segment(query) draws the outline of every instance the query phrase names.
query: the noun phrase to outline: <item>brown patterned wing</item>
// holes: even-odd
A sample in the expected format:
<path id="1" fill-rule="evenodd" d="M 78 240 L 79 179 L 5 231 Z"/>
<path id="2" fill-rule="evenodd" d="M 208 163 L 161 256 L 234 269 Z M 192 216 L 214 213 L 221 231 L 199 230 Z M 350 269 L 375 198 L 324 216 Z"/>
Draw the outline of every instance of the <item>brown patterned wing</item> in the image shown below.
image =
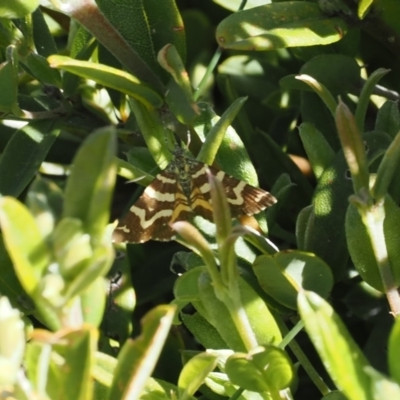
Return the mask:
<path id="1" fill-rule="evenodd" d="M 188 200 L 184 194 L 181 187 L 176 178 L 175 174 L 168 171 L 164 171 L 156 176 L 152 183 L 146 188 L 142 195 L 131 207 L 128 213 L 119 223 L 113 233 L 113 238 L 115 242 L 143 243 L 151 239 L 162 241 L 166 241 L 173 240 L 176 236 L 169 224 L 175 221 L 191 219 L 192 214 L 192 210 L 188 204 Z"/>
<path id="2" fill-rule="evenodd" d="M 208 166 L 200 162 L 194 160 L 190 160 L 191 188 L 191 194 L 189 202 L 194 214 L 199 215 L 208 220 L 213 222 L 213 211 L 211 202 L 211 198 L 210 187 L 208 179 L 207 170 Z"/>
<path id="3" fill-rule="evenodd" d="M 240 180 L 225 173 L 225 172 L 209 166 L 210 172 L 223 184 L 233 219 L 245 215 L 250 216 L 258 213 L 270 206 L 276 203 L 277 199 L 268 192 L 250 185 L 245 182 Z"/>

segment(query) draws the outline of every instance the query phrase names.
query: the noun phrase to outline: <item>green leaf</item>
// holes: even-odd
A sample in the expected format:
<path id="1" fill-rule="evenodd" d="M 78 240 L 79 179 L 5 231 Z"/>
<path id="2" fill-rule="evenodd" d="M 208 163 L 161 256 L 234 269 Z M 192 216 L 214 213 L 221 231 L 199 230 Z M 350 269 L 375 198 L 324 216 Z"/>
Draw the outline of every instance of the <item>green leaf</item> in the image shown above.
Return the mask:
<path id="1" fill-rule="evenodd" d="M 210 372 L 214 370 L 217 364 L 217 357 L 211 354 L 205 353 L 201 353 L 190 359 L 184 366 L 179 376 L 178 385 L 180 393 L 180 399 L 186 399 L 191 396 L 195 394 L 199 388 L 204 382 L 205 379 Z"/>
<path id="2" fill-rule="evenodd" d="M 321 400 L 348 400 L 348 399 L 342 392 L 335 390 L 322 397 Z"/>
<path id="3" fill-rule="evenodd" d="M 106 242 L 105 244 L 98 244 L 93 247 L 93 253 L 91 258 L 86 260 L 83 264 L 80 273 L 72 277 L 73 281 L 66 281 L 67 285 L 64 291 L 65 299 L 70 299 L 77 295 L 82 293 L 85 290 L 98 278 L 105 275 L 110 268 L 114 259 L 114 252 L 110 242 Z M 111 232 L 105 236 L 111 237 Z M 84 248 L 86 247 L 86 243 L 84 243 Z"/>
<path id="4" fill-rule="evenodd" d="M 226 344 L 213 326 L 208 322 L 211 318 L 208 314 L 206 309 L 200 300 L 199 287 L 198 281 L 200 276 L 204 271 L 204 267 L 196 267 L 181 275 L 176 281 L 174 287 L 174 304 L 178 305 L 179 311 L 188 304 L 191 303 L 198 312 L 193 315 L 187 315 L 182 312 L 180 314 L 182 321 L 193 334 L 200 343 L 206 348 L 227 348 Z"/>
<path id="5" fill-rule="evenodd" d="M 147 107 L 158 108 L 162 106 L 163 100 L 159 94 L 135 77 L 127 72 L 104 65 L 98 64 L 92 62 L 75 60 L 71 58 L 63 56 L 49 56 L 48 61 L 52 68 L 58 68 L 75 74 L 85 78 L 93 80 L 103 85 L 126 94 L 136 99 L 141 102 Z"/>
<path id="6" fill-rule="evenodd" d="M 52 244 L 54 256 L 59 266 L 59 271 L 62 277 L 67 281 L 71 281 L 84 270 L 85 266 L 90 262 L 93 256 L 93 252 L 89 235 L 85 234 L 82 221 L 75 218 L 67 218 L 62 219 L 57 225 L 52 235 Z"/>
<path id="7" fill-rule="evenodd" d="M 390 145 L 386 151 L 380 164 L 376 175 L 376 179 L 374 183 L 373 187 L 371 191 L 374 198 L 377 202 L 381 201 L 385 196 L 388 192 L 389 187 L 393 183 L 395 175 L 400 167 L 400 131 L 395 137 L 393 141 Z"/>
<path id="8" fill-rule="evenodd" d="M 334 152 L 332 148 L 326 140 L 322 133 L 311 124 L 309 123 L 302 123 L 299 128 L 299 132 L 304 148 L 306 152 L 315 176 L 318 180 L 320 178 L 324 170 L 330 165 L 332 161 L 334 156 Z"/>
<path id="9" fill-rule="evenodd" d="M 358 4 L 358 10 L 357 12 L 358 16 L 361 20 L 364 19 L 370 10 L 371 7 L 373 3 L 373 0 L 360 0 Z"/>
<path id="10" fill-rule="evenodd" d="M 108 394 L 108 390 L 111 386 L 114 372 L 117 364 L 117 360 L 113 357 L 101 352 L 97 351 L 94 355 L 94 363 L 92 372 L 95 380 L 95 399 L 99 399 L 97 391 L 100 391 L 103 395 L 102 399 L 106 399 Z M 96 387 L 99 384 L 100 388 Z"/>
<path id="11" fill-rule="evenodd" d="M 38 226 L 44 238 L 48 237 L 54 229 L 62 214 L 63 203 L 64 197 L 63 193 L 57 184 L 52 181 L 42 178 L 39 175 L 33 182 L 29 189 L 26 200 L 26 203 L 28 207 L 38 223 Z"/>
<path id="12" fill-rule="evenodd" d="M 50 67 L 49 63 L 46 58 L 38 54 L 31 52 L 26 59 L 26 64 L 33 76 L 37 79 L 42 83 L 46 85 L 55 86 L 59 88 L 61 87 L 62 83 L 60 72 Z"/>
<path id="13" fill-rule="evenodd" d="M 124 397 L 134 399 L 139 398 L 146 383 L 154 368 L 168 334 L 175 312 L 175 307 L 171 306 L 159 306 L 146 314 L 142 321 L 142 334 L 135 340 L 129 339 L 126 341 L 119 354 L 117 367 L 116 367 L 112 386 L 109 393 L 108 399 L 116 399 Z"/>
<path id="14" fill-rule="evenodd" d="M 275 392 L 287 388 L 290 384 L 294 376 L 294 372 L 291 361 L 286 353 L 282 349 L 272 346 L 258 347 L 248 353 L 236 353 L 230 356 L 226 362 L 225 371 L 233 384 L 237 385 L 245 389 L 257 392 Z"/>
<path id="15" fill-rule="evenodd" d="M 314 216 L 313 212 L 313 208 L 311 204 L 301 210 L 297 217 L 296 224 L 296 230 L 297 248 L 304 251 L 306 243 L 307 230 L 313 223 Z"/>
<path id="16" fill-rule="evenodd" d="M 36 49 L 39 54 L 44 57 L 48 57 L 52 54 L 57 54 L 57 47 L 54 39 L 47 24 L 42 12 L 39 6 L 32 14 L 33 32 L 33 36 L 35 44 Z"/>
<path id="17" fill-rule="evenodd" d="M 39 6 L 40 0 L 17 0 L 10 2 L 7 0 L 0 0 L 0 14 L 2 18 L 6 18 L 13 19 L 22 18 L 31 13 Z"/>
<path id="18" fill-rule="evenodd" d="M 324 45 L 341 40 L 347 30 L 347 25 L 341 18 L 330 18 L 321 12 L 317 4 L 304 1 L 289 1 L 269 4 L 232 14 L 218 25 L 216 33 L 217 42 L 222 48 L 240 50 L 270 50 L 288 47 Z"/>
<path id="19" fill-rule="evenodd" d="M 388 360 L 390 375 L 396 380 L 399 385 L 400 383 L 400 365 L 398 361 L 398 355 L 400 351 L 400 319 L 397 318 L 390 334 L 388 346 Z"/>
<path id="20" fill-rule="evenodd" d="M 34 309 L 34 305 L 31 299 L 27 295 L 22 286 L 18 278 L 12 261 L 5 247 L 5 244 L 3 239 L 3 235 L 1 235 L 0 246 L 0 263 L 1 267 L 0 282 L 0 293 L 9 299 L 13 307 L 19 308 L 26 316 L 32 313 Z"/>
<path id="21" fill-rule="evenodd" d="M 9 112 L 14 110 L 17 106 L 17 102 L 18 84 L 17 75 L 14 67 L 11 62 L 4 62 L 0 67 L 0 111 L 5 112 Z"/>
<path id="22" fill-rule="evenodd" d="M 305 63 L 299 71 L 299 75 L 308 75 L 312 77 L 327 88 L 334 97 L 338 95 L 349 91 L 357 93 L 360 77 L 360 67 L 357 63 L 354 58 L 341 54 L 324 54 L 313 58 Z M 306 90 L 307 91 L 311 90 L 309 86 L 295 79 L 296 75 L 289 75 L 280 80 L 281 87 L 288 89 Z"/>
<path id="23" fill-rule="evenodd" d="M 207 315 L 203 315 L 217 330 L 220 335 L 230 348 L 236 351 L 244 351 L 246 348 L 238 331 L 239 328 L 236 326 L 228 310 L 227 306 L 216 297 L 214 289 L 208 274 L 204 273 L 199 277 L 199 292 L 202 303 Z M 273 316 L 264 302 L 246 281 L 239 277 L 238 282 L 241 302 L 243 305 L 243 310 L 248 320 L 258 344 L 271 343 L 278 344 L 281 340 L 281 334 Z"/>
<path id="24" fill-rule="evenodd" d="M 364 131 L 365 122 L 368 107 L 369 105 L 371 96 L 374 92 L 375 88 L 380 80 L 391 71 L 387 69 L 379 68 L 370 75 L 363 86 L 361 93 L 360 93 L 356 109 L 355 116 L 356 123 L 360 131 Z"/>
<path id="25" fill-rule="evenodd" d="M 168 83 L 166 91 L 165 100 L 171 112 L 177 119 L 180 123 L 191 125 L 199 113 L 197 104 L 193 101 L 191 96 L 189 97 L 182 87 L 172 79 Z"/>
<path id="26" fill-rule="evenodd" d="M 176 48 L 183 63 L 186 63 L 186 41 L 184 24 L 175 0 L 167 0 L 160 3 L 158 0 L 140 0 L 145 9 L 148 26 L 155 54 L 163 47 L 167 44 L 171 44 Z M 140 47 L 137 44 L 137 30 L 132 26 L 131 32 L 133 41 L 136 47 Z M 126 0 L 129 5 L 131 4 L 130 0 Z"/>
<path id="27" fill-rule="evenodd" d="M 374 399 L 395 399 L 400 398 L 400 388 L 399 384 L 393 381 L 382 374 L 378 371 L 371 367 L 367 367 L 366 370 L 367 374 L 370 375 L 372 381 L 371 386 L 371 391 Z"/>
<path id="28" fill-rule="evenodd" d="M 17 374 L 20 368 L 24 353 L 26 338 L 25 340 L 24 324 L 18 310 L 12 308 L 7 298 L 2 296 L 0 299 L 0 366 L 0 387 L 11 387 L 17 382 Z"/>
<path id="29" fill-rule="evenodd" d="M 156 400 L 171 400 L 171 397 L 175 395 L 178 391 L 178 388 L 174 385 L 170 384 L 169 382 L 163 381 L 159 379 L 149 378 L 146 383 L 145 387 L 139 397 L 143 399 Z M 191 400 L 195 400 L 192 397 Z"/>
<path id="30" fill-rule="evenodd" d="M 240 0 L 215 0 L 213 1 L 228 10 L 233 12 L 238 11 L 243 2 Z M 247 9 L 259 6 L 263 4 L 265 4 L 265 0 L 250 0 L 246 2 L 244 9 Z"/>
<path id="31" fill-rule="evenodd" d="M 172 112 L 180 122 L 187 124 L 191 124 L 193 120 L 198 116 L 199 110 L 197 105 L 193 99 L 193 91 L 189 77 L 189 75 L 185 68 L 184 64 L 176 48 L 172 44 L 167 44 L 159 51 L 157 59 L 161 66 L 174 78 L 169 81 L 166 96 L 166 101 Z"/>
<path id="32" fill-rule="evenodd" d="M 157 59 L 160 64 L 172 77 L 176 83 L 183 91 L 188 101 L 192 100 L 193 90 L 189 78 L 189 76 L 185 68 L 183 60 L 180 57 L 180 55 L 175 47 L 171 44 L 167 44 L 159 51 Z"/>
<path id="33" fill-rule="evenodd" d="M 156 61 L 156 56 L 159 50 L 164 46 L 168 44 L 173 44 L 178 50 L 182 59 L 185 60 L 186 45 L 183 24 L 179 11 L 174 0 L 167 0 L 161 3 L 156 0 L 121 0 L 116 7 L 111 3 L 106 0 L 100 0 L 97 2 L 102 12 L 135 52 L 137 52 L 137 56 L 141 59 L 158 75 L 162 76 L 163 71 Z"/>
<path id="34" fill-rule="evenodd" d="M 313 203 L 313 215 L 307 227 L 303 250 L 315 253 L 329 265 L 336 279 L 340 279 L 348 259 L 349 255 L 346 243 L 345 224 L 346 212 L 348 205 L 349 196 L 353 193 L 352 182 L 349 178 L 348 173 L 348 168 L 342 152 L 338 152 L 335 156 L 331 164 L 324 172 L 319 180 L 314 194 Z M 362 138 L 363 143 L 369 148 L 368 155 L 371 160 L 383 153 L 391 141 L 389 136 L 379 132 L 372 132 L 364 134 Z"/>
<path id="35" fill-rule="evenodd" d="M 396 102 L 387 100 L 381 107 L 378 111 L 375 123 L 375 130 L 379 131 L 383 131 L 387 133 L 394 138 L 398 134 L 400 130 L 400 112 L 398 106 Z"/>
<path id="36" fill-rule="evenodd" d="M 202 346 L 207 349 L 216 349 L 227 348 L 227 344 L 223 341 L 221 337 L 217 331 L 201 314 L 197 312 L 191 315 L 185 314 L 181 311 L 180 318 L 185 326 Z"/>
<path id="37" fill-rule="evenodd" d="M 340 277 L 345 267 L 348 257 L 348 251 L 346 247 L 346 238 L 344 229 L 345 211 L 348 205 L 348 199 L 352 192 L 352 184 L 350 180 L 346 178 L 347 165 L 341 152 L 335 156 L 331 165 L 325 170 L 320 179 L 314 194 L 313 203 L 313 215 L 307 227 L 304 242 L 304 250 L 314 253 L 324 260 L 330 267 L 336 279 Z"/>
<path id="38" fill-rule="evenodd" d="M 365 146 L 362 140 L 360 128 L 356 123 L 355 118 L 346 104 L 340 100 L 335 115 L 335 120 L 339 136 L 342 146 L 345 158 L 352 177 L 354 194 L 358 194 L 361 189 L 368 190 L 369 186 L 369 175 L 366 151 Z"/>
<path id="39" fill-rule="evenodd" d="M 11 197 L 4 197 L 0 199 L 0 224 L 2 229 L 4 241 L 8 252 L 14 264 L 19 279 L 26 292 L 31 296 L 37 295 L 36 291 L 43 272 L 50 264 L 50 253 L 43 239 L 35 220 L 26 207 L 17 200 Z"/>
<path id="40" fill-rule="evenodd" d="M 164 124 L 161 120 L 158 112 L 154 109 L 150 109 L 135 99 L 130 99 L 129 103 L 135 116 L 138 126 L 143 136 L 149 150 L 157 164 L 162 169 L 164 169 L 172 158 L 171 149 L 167 147 L 166 132 Z"/>
<path id="41" fill-rule="evenodd" d="M 366 374 L 365 369 L 369 365 L 367 360 L 349 333 L 340 319 L 329 304 L 315 293 L 303 291 L 299 293 L 298 302 L 298 308 L 307 332 L 311 339 L 323 363 L 331 378 L 340 390 L 347 396 L 349 400 L 372 400 L 371 387 L 371 378 Z"/>
<path id="42" fill-rule="evenodd" d="M 372 238 L 369 236 L 367 228 L 356 206 L 352 202 L 348 207 L 345 224 L 347 243 L 350 254 L 355 267 L 362 278 L 371 286 L 380 291 L 384 291 L 381 274 L 379 268 L 373 249 Z M 400 249 L 398 241 L 398 227 L 400 223 L 400 208 L 395 204 L 388 194 L 384 200 L 384 220 L 383 225 L 384 237 L 387 250 L 388 261 L 390 265 L 392 276 L 394 280 L 392 284 L 396 286 L 400 285 Z"/>
<path id="43" fill-rule="evenodd" d="M 214 120 L 211 129 L 207 132 L 206 139 L 197 158 L 201 161 L 207 164 L 211 165 L 214 161 L 220 146 L 222 144 L 226 132 L 237 115 L 241 109 L 247 98 L 239 98 L 232 104 L 230 106 L 216 122 Z M 232 140 L 235 135 L 231 132 L 230 135 L 231 136 L 230 140 Z M 212 122 L 208 121 L 210 123 Z"/>
<path id="44" fill-rule="evenodd" d="M 283 305 L 293 309 L 297 308 L 297 298 L 298 292 L 302 289 L 312 291 L 324 298 L 328 297 L 333 286 L 333 278 L 332 273 L 327 264 L 313 254 L 296 251 L 286 251 L 277 253 L 272 256 L 263 255 L 257 258 L 253 266 L 253 269 L 261 286 L 266 293 Z"/>
<path id="45" fill-rule="evenodd" d="M 114 187 L 116 172 L 115 154 L 116 150 L 115 131 L 113 128 L 105 128 L 99 130 L 88 137 L 77 153 L 74 160 L 72 169 L 65 190 L 65 203 L 63 216 L 81 220 L 85 231 L 98 238 L 103 236 L 104 230 L 109 221 L 109 211 L 112 193 Z"/>
<path id="46" fill-rule="evenodd" d="M 34 330 L 31 340 L 27 347 L 26 359 L 26 363 L 29 376 L 39 392 L 45 390 L 50 398 L 58 398 L 88 400 L 92 399 L 92 387 L 91 374 L 98 333 L 93 327 L 85 327 L 77 329 L 65 329 L 53 334 L 47 331 L 41 330 Z M 56 362 L 62 358 L 63 363 Z"/>
<path id="47" fill-rule="evenodd" d="M 0 160 L 0 193 L 3 195 L 11 195 L 16 197 L 20 195 L 38 171 L 41 164 L 44 160 L 57 137 L 60 131 L 55 120 L 35 120 L 14 133 L 7 145 Z"/>
<path id="48" fill-rule="evenodd" d="M 102 321 L 105 310 L 106 302 L 106 298 L 104 288 L 104 277 L 99 277 L 93 281 L 93 282 L 80 296 L 80 306 L 82 311 L 83 317 L 83 321 L 88 324 L 92 326 L 98 327 Z"/>

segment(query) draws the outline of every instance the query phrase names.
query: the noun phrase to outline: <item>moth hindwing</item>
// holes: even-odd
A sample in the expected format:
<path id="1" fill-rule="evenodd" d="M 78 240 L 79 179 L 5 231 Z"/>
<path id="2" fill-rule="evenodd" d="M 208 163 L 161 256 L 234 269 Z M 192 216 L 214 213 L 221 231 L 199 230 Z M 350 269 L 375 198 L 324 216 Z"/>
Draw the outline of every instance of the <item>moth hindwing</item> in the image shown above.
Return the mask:
<path id="1" fill-rule="evenodd" d="M 182 151 L 176 151 L 174 159 L 169 163 L 165 170 L 158 174 L 152 182 L 145 190 L 140 198 L 133 204 L 125 217 L 120 221 L 113 234 L 114 242 L 124 242 L 139 243 L 151 240 L 167 241 L 175 239 L 175 233 L 169 225 L 176 221 L 191 220 L 195 215 L 199 215 L 208 220 L 213 221 L 210 187 L 207 174 L 207 169 L 222 183 L 230 206 L 232 217 L 237 218 L 244 215 L 252 215 L 258 213 L 277 201 L 270 193 L 252 186 L 219 170 L 184 155 Z"/>

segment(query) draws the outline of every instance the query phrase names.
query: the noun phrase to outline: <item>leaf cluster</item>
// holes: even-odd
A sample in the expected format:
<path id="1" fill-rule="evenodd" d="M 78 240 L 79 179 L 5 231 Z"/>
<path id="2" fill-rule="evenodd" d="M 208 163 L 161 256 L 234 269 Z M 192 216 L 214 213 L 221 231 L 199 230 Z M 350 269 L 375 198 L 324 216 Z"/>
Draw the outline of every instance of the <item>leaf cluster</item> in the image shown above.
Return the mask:
<path id="1" fill-rule="evenodd" d="M 274 1 L 207 1 L 195 6 L 176 0 L 65 0 L 4 0 L 0 2 L 0 228 L 0 395 L 20 399 L 244 399 L 387 399 L 400 397 L 400 263 L 398 227 L 400 223 L 400 142 L 399 81 L 400 5 L 390 0 Z M 180 240 L 171 243 L 113 244 L 111 238 L 116 221 L 138 194 L 170 160 L 176 142 L 183 143 L 200 162 L 211 164 L 252 185 L 270 190 L 279 203 L 256 216 L 233 222 L 222 184 L 209 173 L 214 224 L 198 219 L 173 223 Z"/>

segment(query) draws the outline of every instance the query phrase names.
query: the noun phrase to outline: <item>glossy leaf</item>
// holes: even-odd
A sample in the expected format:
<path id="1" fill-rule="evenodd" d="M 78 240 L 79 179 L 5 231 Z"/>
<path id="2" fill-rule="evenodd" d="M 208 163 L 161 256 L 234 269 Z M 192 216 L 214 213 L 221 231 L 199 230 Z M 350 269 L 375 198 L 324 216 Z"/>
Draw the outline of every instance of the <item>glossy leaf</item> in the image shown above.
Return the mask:
<path id="1" fill-rule="evenodd" d="M 208 374 L 216 368 L 217 362 L 216 356 L 206 353 L 201 353 L 190 359 L 184 366 L 180 374 L 178 382 L 178 386 L 180 391 L 180 398 L 186 398 L 195 394 L 196 392 L 203 383 Z"/>
<path id="2" fill-rule="evenodd" d="M 65 199 L 63 217 L 75 218 L 82 221 L 84 230 L 96 237 L 102 236 L 105 228 L 109 221 L 109 208 L 116 175 L 116 168 L 114 156 L 116 149 L 115 137 L 113 129 L 105 128 L 94 133 L 87 139 L 78 152 L 75 158 L 65 191 Z"/>
<path id="3" fill-rule="evenodd" d="M 206 317 L 209 321 L 217 330 L 224 341 L 228 344 L 230 348 L 236 351 L 244 351 L 247 350 L 240 334 L 238 331 L 239 327 L 235 325 L 226 305 L 217 299 L 208 274 L 203 273 L 199 279 L 199 290 L 200 298 L 207 313 Z M 241 299 L 246 317 L 258 343 L 279 343 L 281 339 L 280 331 L 272 315 L 264 302 L 251 287 L 243 279 L 239 277 L 238 282 Z"/>
<path id="4" fill-rule="evenodd" d="M 208 122 L 214 124 L 207 134 L 206 139 L 198 156 L 199 160 L 207 164 L 211 165 L 214 161 L 220 146 L 222 143 L 226 132 L 246 101 L 246 98 L 239 98 L 228 108 L 220 118 L 213 121 Z M 229 141 L 233 141 L 238 139 L 234 132 L 230 132 L 230 135 L 225 138 Z"/>
<path id="5" fill-rule="evenodd" d="M 119 32 L 129 45 L 138 55 L 153 71 L 162 76 L 162 68 L 157 64 L 156 59 L 158 51 L 167 44 L 173 44 L 177 49 L 182 59 L 185 60 L 186 43 L 182 20 L 178 9 L 174 0 L 168 0 L 162 3 L 152 0 L 142 1 L 144 0 L 122 0 L 117 8 L 112 4 L 105 0 L 101 0 L 97 2 L 102 12 Z"/>
<path id="6" fill-rule="evenodd" d="M 26 63 L 33 76 L 37 79 L 42 83 L 46 85 L 50 85 L 58 87 L 61 87 L 62 82 L 60 72 L 50 67 L 48 61 L 43 56 L 34 53 L 30 53 L 26 59 Z"/>
<path id="7" fill-rule="evenodd" d="M 0 224 L 2 229 L 4 241 L 8 252 L 14 264 L 19 279 L 22 285 L 30 296 L 34 296 L 43 272 L 49 265 L 51 259 L 49 250 L 42 237 L 36 222 L 25 206 L 15 199 L 11 197 L 4 197 L 0 199 Z"/>
<path id="8" fill-rule="evenodd" d="M 130 105 L 135 116 L 138 126 L 141 131 L 148 148 L 150 152 L 157 164 L 162 169 L 164 169 L 172 158 L 171 150 L 167 145 L 165 128 L 158 113 L 154 109 L 150 109 L 135 99 L 130 99 Z"/>
<path id="9" fill-rule="evenodd" d="M 51 56 L 47 59 L 51 67 L 61 69 L 75 74 L 85 78 L 90 79 L 110 88 L 115 89 L 136 99 L 148 107 L 159 108 L 162 104 L 162 98 L 152 89 L 147 86 L 134 76 L 126 72 L 108 66 L 85 61 L 75 60 L 71 58 L 63 56 Z"/>
<path id="10" fill-rule="evenodd" d="M 7 145 L 0 160 L 0 193 L 3 195 L 19 196 L 37 173 L 40 166 L 44 160 L 57 137 L 60 131 L 58 123 L 53 120 L 34 120 L 16 132 L 14 134 Z"/>
<path id="11" fill-rule="evenodd" d="M 345 226 L 346 210 L 348 206 L 348 198 L 353 192 L 352 182 L 349 178 L 348 173 L 348 168 L 343 155 L 340 151 L 335 156 L 330 167 L 327 168 L 322 175 L 315 190 L 313 201 L 313 211 L 314 217 L 307 229 L 304 244 L 304 250 L 314 253 L 324 260 L 331 268 L 335 278 L 336 279 L 340 278 L 349 256 L 346 241 Z M 372 132 L 363 136 L 363 141 L 369 150 L 368 153 L 369 157 L 374 157 L 385 149 L 390 144 L 390 137 L 377 132 Z"/>
<path id="12" fill-rule="evenodd" d="M 168 44 L 162 48 L 158 54 L 158 61 L 163 68 L 170 74 L 176 83 L 183 91 L 188 101 L 192 100 L 193 92 L 189 78 L 189 76 L 185 68 L 183 61 L 174 45 Z"/>
<path id="13" fill-rule="evenodd" d="M 309 160 L 314 173 L 317 179 L 321 176 L 323 172 L 331 163 L 334 157 L 334 151 L 324 137 L 312 124 L 308 123 L 302 123 L 299 128 L 299 132 L 301 139 Z"/>
<path id="14" fill-rule="evenodd" d="M 93 366 L 94 354 L 97 338 L 97 331 L 89 327 L 77 329 L 67 329 L 53 334 L 46 331 L 36 330 L 32 336 L 32 339 L 28 346 L 27 357 L 26 363 L 27 363 L 29 374 L 37 389 L 41 390 L 45 389 L 51 398 L 57 398 L 90 400 L 92 397 L 92 382 L 90 377 Z M 60 365 L 56 360 L 61 357 L 64 363 Z M 48 368 L 51 372 L 47 376 Z M 45 383 L 45 387 L 40 386 Z"/>
<path id="15" fill-rule="evenodd" d="M 316 294 L 311 292 L 300 292 L 298 300 L 298 308 L 307 332 L 311 339 L 324 365 L 330 376 L 339 389 L 347 396 L 349 400 L 372 400 L 371 389 L 371 380 L 364 369 L 369 365 L 367 360 L 345 327 L 343 323 L 328 303 Z"/>
<path id="16" fill-rule="evenodd" d="M 353 262 L 360 275 L 366 282 L 377 290 L 384 291 L 381 275 L 373 249 L 372 241 L 362 217 L 354 204 L 350 204 L 347 209 L 345 226 L 348 248 Z M 383 224 L 384 238 L 387 250 L 388 259 L 391 269 L 391 273 L 394 279 L 393 284 L 400 285 L 400 248 L 398 244 L 398 238 L 397 231 L 400 221 L 400 209 L 393 201 L 390 196 L 386 196 L 383 204 L 384 220 Z"/>
<path id="17" fill-rule="evenodd" d="M 352 179 L 354 193 L 358 194 L 361 189 L 368 190 L 369 184 L 369 179 L 367 159 L 366 149 L 361 136 L 361 129 L 349 108 L 343 101 L 340 100 L 335 114 L 335 120 L 340 140 L 342 145 L 343 151 Z"/>
<path id="18" fill-rule="evenodd" d="M 259 282 L 264 291 L 285 306 L 294 309 L 298 308 L 296 303 L 298 292 L 303 289 L 315 292 L 324 298 L 328 297 L 333 286 L 333 277 L 330 268 L 320 259 L 313 254 L 296 251 L 277 252 L 274 256 L 263 255 L 257 258 L 254 264 L 253 268 Z"/>
<path id="19" fill-rule="evenodd" d="M 267 392 L 271 391 L 275 393 L 288 387 L 293 378 L 294 371 L 290 360 L 288 356 L 282 349 L 272 346 L 266 346 L 257 348 L 248 353 L 236 353 L 229 357 L 225 366 L 225 370 L 232 383 L 245 389 L 257 392 Z"/>
<path id="20" fill-rule="evenodd" d="M 269 50 L 287 47 L 301 46 L 324 45 L 338 41 L 343 37 L 347 30 L 347 24 L 340 18 L 329 18 L 321 12 L 318 5 L 310 2 L 289 1 L 269 4 L 232 14 L 220 23 L 216 32 L 217 42 L 222 48 L 240 50 Z"/>
<path id="21" fill-rule="evenodd" d="M 159 306 L 146 314 L 142 321 L 142 334 L 135 340 L 129 339 L 124 345 L 119 354 L 117 367 L 116 367 L 112 386 L 109 395 L 108 399 L 115 399 L 124 397 L 131 398 L 139 398 L 142 391 L 155 366 L 161 350 L 166 339 L 175 313 L 175 307 L 171 306 Z"/>

